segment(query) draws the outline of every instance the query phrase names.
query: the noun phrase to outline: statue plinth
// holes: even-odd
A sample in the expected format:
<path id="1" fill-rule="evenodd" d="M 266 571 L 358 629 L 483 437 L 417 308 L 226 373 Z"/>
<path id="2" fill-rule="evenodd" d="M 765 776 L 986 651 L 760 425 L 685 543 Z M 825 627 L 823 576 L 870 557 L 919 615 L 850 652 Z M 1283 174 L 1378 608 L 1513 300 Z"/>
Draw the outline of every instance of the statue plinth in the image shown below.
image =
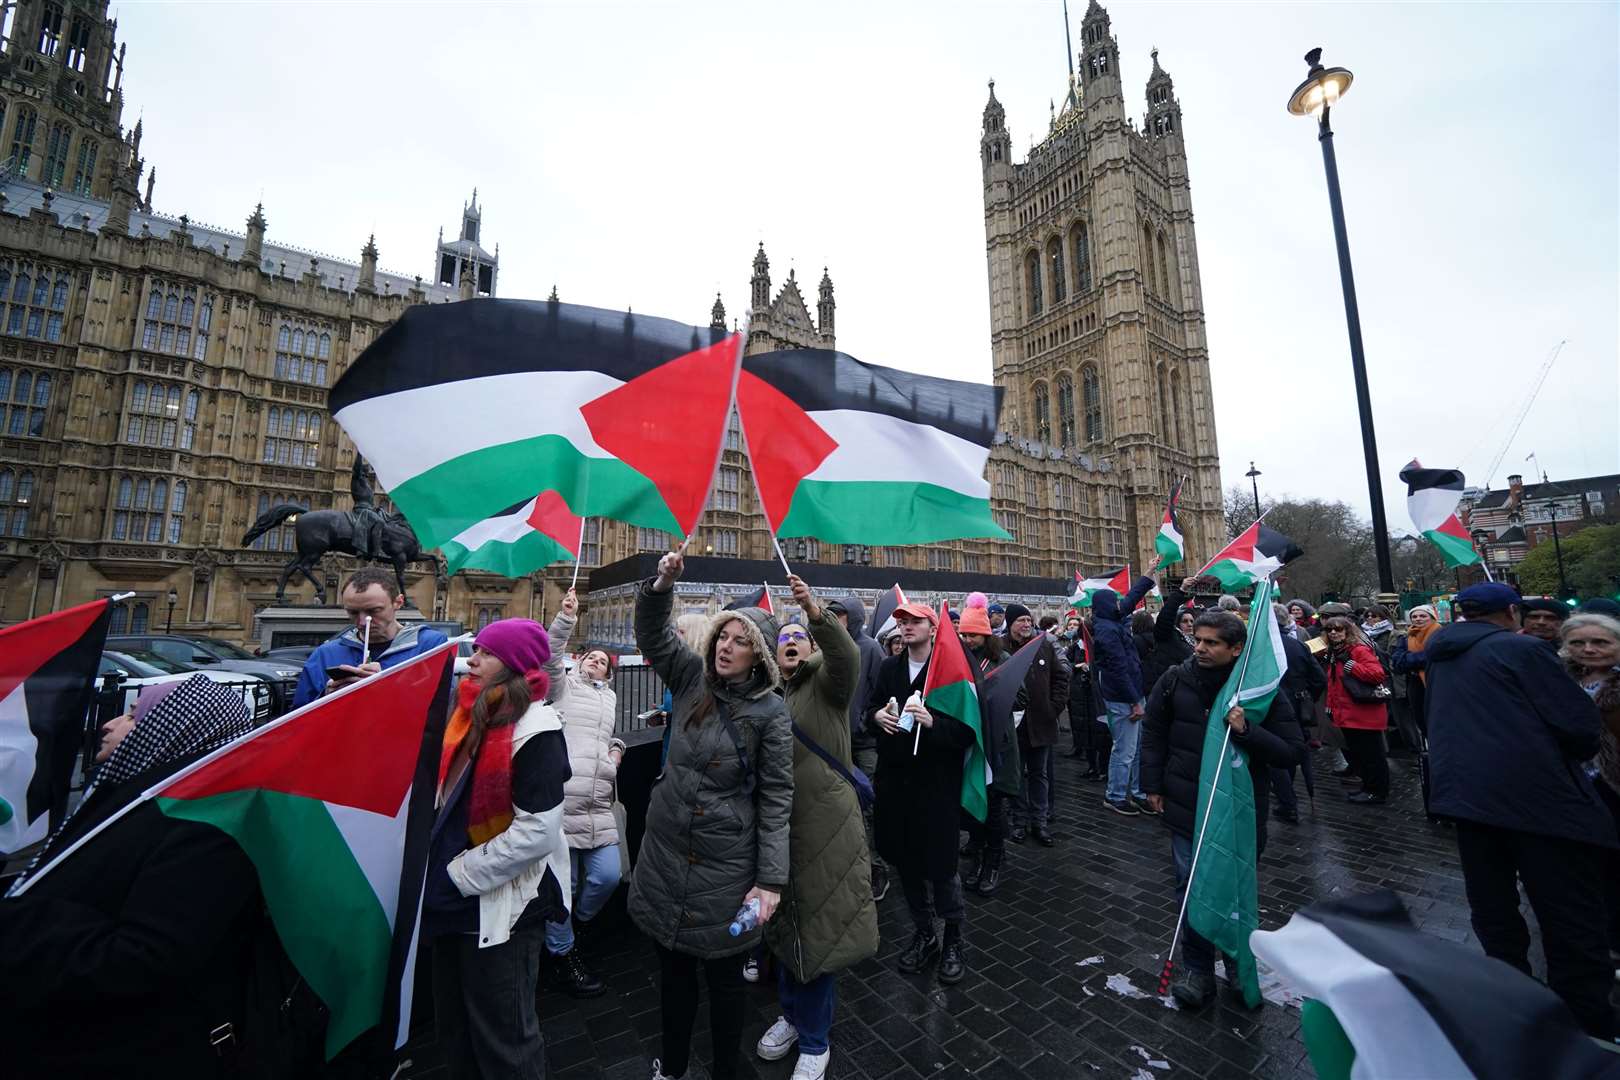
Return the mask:
<path id="1" fill-rule="evenodd" d="M 353 624 L 343 607 L 308 605 L 279 605 L 265 609 L 257 615 L 259 648 L 267 651 L 274 648 L 317 645 L 335 636 Z M 425 615 L 412 605 L 398 611 L 397 618 L 403 624 L 427 622 Z"/>

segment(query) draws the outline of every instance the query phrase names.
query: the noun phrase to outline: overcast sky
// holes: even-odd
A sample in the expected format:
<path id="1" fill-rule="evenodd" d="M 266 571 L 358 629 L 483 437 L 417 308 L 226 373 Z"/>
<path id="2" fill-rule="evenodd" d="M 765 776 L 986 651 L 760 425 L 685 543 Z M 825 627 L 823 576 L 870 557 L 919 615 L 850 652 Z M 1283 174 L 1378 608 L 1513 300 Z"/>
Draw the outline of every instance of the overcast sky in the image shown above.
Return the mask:
<path id="1" fill-rule="evenodd" d="M 374 230 L 385 269 L 429 276 L 437 228 L 454 235 L 469 190 L 479 188 L 486 246 L 501 245 L 500 294 L 540 299 L 556 284 L 563 300 L 705 322 L 717 289 L 734 316 L 747 305 L 751 255 L 763 239 L 777 288 L 794 267 L 810 296 L 825 264 L 837 285 L 839 347 L 870 362 L 988 382 L 990 361 L 979 137 L 987 80 L 994 77 L 1019 157 L 1047 128 L 1048 104 L 1067 84 L 1060 0 L 772 3 L 277 3 L 122 3 L 116 11 L 128 50 L 126 123 L 144 111 L 146 160 L 158 169 L 155 209 L 238 230 L 262 196 L 272 239 L 353 258 Z M 1147 4 L 1111 4 L 1130 112 L 1140 120 L 1154 45 L 1183 105 L 1225 483 L 1240 482 L 1254 458 L 1264 492 L 1368 501 L 1331 226 L 1314 124 L 1284 111 L 1313 44 L 1357 78 L 1334 120 L 1391 528 L 1409 529 L 1397 470 L 1414 455 L 1482 482 L 1553 345 L 1569 341 L 1493 479 L 1499 487 L 1532 450 L 1554 479 L 1620 472 L 1620 270 L 1620 131 L 1616 4 Z M 1075 41 L 1086 0 L 1074 0 Z"/>

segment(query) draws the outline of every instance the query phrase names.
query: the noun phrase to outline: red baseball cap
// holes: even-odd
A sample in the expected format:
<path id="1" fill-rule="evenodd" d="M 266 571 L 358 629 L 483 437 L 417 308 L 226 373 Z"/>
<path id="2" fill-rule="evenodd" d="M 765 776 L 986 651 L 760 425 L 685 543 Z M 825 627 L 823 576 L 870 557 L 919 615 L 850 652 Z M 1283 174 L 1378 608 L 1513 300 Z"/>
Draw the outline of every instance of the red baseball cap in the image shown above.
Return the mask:
<path id="1" fill-rule="evenodd" d="M 912 602 L 895 607 L 893 614 L 897 617 L 904 616 L 916 619 L 924 619 L 937 626 L 938 618 L 938 613 L 930 607 L 924 604 Z"/>

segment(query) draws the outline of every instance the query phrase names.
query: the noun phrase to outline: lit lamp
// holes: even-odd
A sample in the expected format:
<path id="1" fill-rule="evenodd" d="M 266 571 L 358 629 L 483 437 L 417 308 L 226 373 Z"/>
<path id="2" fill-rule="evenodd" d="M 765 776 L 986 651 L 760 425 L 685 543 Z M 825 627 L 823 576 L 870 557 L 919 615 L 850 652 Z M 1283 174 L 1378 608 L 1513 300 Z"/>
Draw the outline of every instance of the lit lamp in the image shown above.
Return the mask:
<path id="1" fill-rule="evenodd" d="M 1319 122 L 1319 141 L 1322 148 L 1346 314 L 1368 484 L 1374 545 L 1379 577 L 1380 601 L 1387 605 L 1396 601 L 1389 543 L 1361 331 L 1330 120 L 1331 108 L 1339 102 L 1353 81 L 1352 72 L 1342 67 L 1326 68 L 1320 63 L 1321 48 L 1314 48 L 1304 56 L 1309 67 L 1307 78 L 1295 88 L 1287 104 L 1290 114 L 1316 117 Z"/>

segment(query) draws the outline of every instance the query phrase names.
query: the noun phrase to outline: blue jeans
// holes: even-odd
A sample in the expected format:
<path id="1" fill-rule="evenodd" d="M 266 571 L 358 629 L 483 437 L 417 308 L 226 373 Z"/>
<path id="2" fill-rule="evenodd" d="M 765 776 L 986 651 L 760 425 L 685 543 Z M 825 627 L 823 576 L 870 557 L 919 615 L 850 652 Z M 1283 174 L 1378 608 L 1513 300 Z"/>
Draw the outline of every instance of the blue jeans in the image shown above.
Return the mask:
<path id="1" fill-rule="evenodd" d="M 779 964 L 779 995 L 784 1017 L 799 1034 L 799 1054 L 820 1055 L 828 1050 L 830 1028 L 833 1021 L 836 1001 L 836 972 L 824 973 L 806 983 L 799 983 L 792 974 L 787 964 Z"/>
<path id="2" fill-rule="evenodd" d="M 1140 785 L 1139 744 L 1142 719 L 1131 720 L 1132 709 L 1139 703 L 1106 701 L 1105 705 L 1112 742 L 1112 747 L 1109 758 L 1106 797 L 1110 802 L 1121 803 L 1130 795 L 1140 800 L 1146 799 Z"/>
<path id="3" fill-rule="evenodd" d="M 591 849 L 571 849 L 573 898 L 572 916 L 582 922 L 588 921 L 600 912 L 619 884 L 621 876 L 618 844 L 611 844 Z M 545 936 L 548 951 L 554 955 L 565 955 L 572 951 L 575 941 L 572 919 L 565 915 L 559 922 L 547 922 Z"/>
<path id="4" fill-rule="evenodd" d="M 1184 920 L 1182 927 L 1182 964 L 1186 970 L 1214 975 L 1215 946 L 1197 933 Z M 1190 876 L 1193 842 L 1191 838 L 1171 833 L 1172 852 L 1179 893 L 1185 893 Z"/>
<path id="5" fill-rule="evenodd" d="M 1018 799 L 1018 810 L 1029 828 L 1045 827 L 1050 818 L 1052 746 L 1023 749 L 1024 787 Z"/>

